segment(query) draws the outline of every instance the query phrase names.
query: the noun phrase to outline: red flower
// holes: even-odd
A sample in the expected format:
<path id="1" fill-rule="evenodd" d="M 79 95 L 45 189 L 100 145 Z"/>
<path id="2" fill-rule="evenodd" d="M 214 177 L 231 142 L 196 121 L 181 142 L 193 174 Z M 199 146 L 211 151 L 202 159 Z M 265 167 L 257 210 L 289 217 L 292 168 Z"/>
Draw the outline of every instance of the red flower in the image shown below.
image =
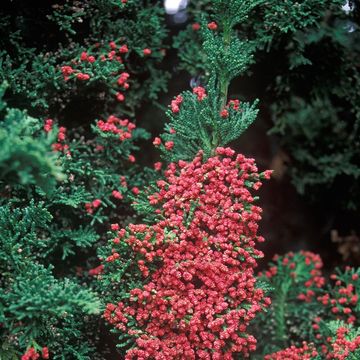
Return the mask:
<path id="1" fill-rule="evenodd" d="M 217 22 L 211 22 L 207 24 L 208 29 L 209 29 L 213 31 L 217 30 L 218 26 L 216 23 Z"/>
<path id="2" fill-rule="evenodd" d="M 61 69 L 62 73 L 64 76 L 68 76 L 72 74 L 74 71 L 72 67 L 70 66 L 62 66 Z"/>
<path id="3" fill-rule="evenodd" d="M 165 146 L 166 150 L 171 150 L 174 146 L 174 142 L 172 141 L 167 141 L 166 143 L 165 141 Z"/>
<path id="4" fill-rule="evenodd" d="M 96 199 L 92 202 L 92 206 L 95 208 L 99 207 L 101 204 L 102 203 L 100 199 Z"/>
<path id="5" fill-rule="evenodd" d="M 224 109 L 220 112 L 220 116 L 224 118 L 227 118 L 229 115 L 229 113 L 227 109 Z"/>
<path id="6" fill-rule="evenodd" d="M 143 48 L 143 53 L 146 57 L 147 56 L 151 55 L 152 51 L 150 50 L 152 49 L 146 48 L 144 50 Z"/>
<path id="7" fill-rule="evenodd" d="M 161 139 L 158 137 L 156 137 L 153 142 L 153 145 L 158 146 L 161 144 Z"/>
<path id="8" fill-rule="evenodd" d="M 87 61 L 88 57 L 87 53 L 86 52 L 82 52 L 80 58 L 81 61 Z"/>
<path id="9" fill-rule="evenodd" d="M 123 199 L 123 195 L 121 194 L 122 193 L 116 190 L 113 190 L 112 192 L 112 196 L 115 198 L 120 200 Z"/>
<path id="10" fill-rule="evenodd" d="M 156 171 L 160 171 L 162 166 L 162 163 L 161 162 L 158 162 L 154 163 L 154 168 Z"/>
<path id="11" fill-rule="evenodd" d="M 127 53 L 129 51 L 127 45 L 122 45 L 119 50 L 120 53 Z"/>
<path id="12" fill-rule="evenodd" d="M 77 79 L 82 81 L 86 81 L 90 79 L 90 76 L 87 74 L 82 73 L 78 73 L 76 76 Z"/>
<path id="13" fill-rule="evenodd" d="M 99 275 L 104 271 L 104 265 L 102 264 L 94 268 L 89 270 L 89 272 L 88 272 L 90 276 L 94 276 Z"/>
<path id="14" fill-rule="evenodd" d="M 173 101 L 172 99 L 171 105 L 171 109 L 173 113 L 178 113 L 180 111 L 180 107 L 179 107 L 183 100 L 183 97 L 180 95 L 178 95 Z"/>
<path id="15" fill-rule="evenodd" d="M 42 350 L 42 358 L 45 359 L 49 359 L 49 351 L 47 347 L 43 347 Z"/>
<path id="16" fill-rule="evenodd" d="M 198 31 L 200 28 L 201 27 L 199 23 L 194 23 L 192 24 L 192 28 L 194 31 Z"/>
<path id="17" fill-rule="evenodd" d="M 125 99 L 125 97 L 122 93 L 118 92 L 117 94 L 116 92 L 116 97 L 119 102 L 123 102 Z"/>
<path id="18" fill-rule="evenodd" d="M 200 101 L 202 101 L 206 96 L 206 92 L 204 88 L 200 86 L 193 88 L 193 93 L 197 95 L 197 99 Z"/>
<path id="19" fill-rule="evenodd" d="M 45 122 L 44 127 L 44 131 L 46 132 L 50 132 L 52 129 L 53 124 L 53 120 L 51 119 L 46 119 Z"/>

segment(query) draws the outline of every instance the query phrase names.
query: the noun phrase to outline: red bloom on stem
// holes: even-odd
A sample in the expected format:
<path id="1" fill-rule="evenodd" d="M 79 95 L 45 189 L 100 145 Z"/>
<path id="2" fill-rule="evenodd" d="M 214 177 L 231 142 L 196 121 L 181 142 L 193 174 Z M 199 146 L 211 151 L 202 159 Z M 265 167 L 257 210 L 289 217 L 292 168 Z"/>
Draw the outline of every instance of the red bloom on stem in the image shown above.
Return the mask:
<path id="1" fill-rule="evenodd" d="M 31 347 L 26 351 L 26 353 L 22 355 L 21 360 L 36 360 L 41 356 L 36 352 L 35 348 Z"/>
<path id="2" fill-rule="evenodd" d="M 178 113 L 180 111 L 180 107 L 179 107 L 183 100 L 183 97 L 180 95 L 178 95 L 175 99 L 171 101 L 171 109 L 173 113 Z"/>
<path id="3" fill-rule="evenodd" d="M 207 24 L 208 29 L 209 29 L 213 31 L 217 30 L 218 26 L 216 22 L 211 22 Z"/>
<path id="4" fill-rule="evenodd" d="M 101 204 L 102 203 L 100 199 L 96 199 L 92 202 L 92 206 L 95 208 L 99 207 Z"/>
<path id="5" fill-rule="evenodd" d="M 165 146 L 166 150 L 171 150 L 174 146 L 174 142 L 172 141 L 167 141 L 166 143 L 165 141 Z"/>
<path id="6" fill-rule="evenodd" d="M 42 358 L 45 359 L 49 359 L 49 352 L 48 347 L 43 347 L 42 350 Z"/>
<path id="7" fill-rule="evenodd" d="M 46 132 L 50 132 L 52 129 L 53 124 L 53 120 L 51 119 L 46 119 L 44 125 L 44 131 Z"/>
<path id="8" fill-rule="evenodd" d="M 88 58 L 88 62 L 93 63 L 96 61 L 95 57 L 93 56 L 89 56 Z"/>
<path id="9" fill-rule="evenodd" d="M 82 73 L 78 73 L 76 76 L 77 79 L 82 81 L 86 81 L 90 79 L 90 75 Z"/>
<path id="10" fill-rule="evenodd" d="M 129 51 L 127 45 L 122 45 L 119 50 L 120 53 L 127 53 Z"/>
<path id="11" fill-rule="evenodd" d="M 80 60 L 83 61 L 87 61 L 88 60 L 88 56 L 86 52 L 82 52 L 80 56 Z"/>
<path id="12" fill-rule="evenodd" d="M 195 32 L 196 31 L 200 30 L 200 26 L 201 27 L 199 23 L 194 23 L 192 24 L 192 28 Z"/>
<path id="13" fill-rule="evenodd" d="M 143 49 L 143 53 L 146 57 L 147 56 L 151 55 L 152 51 L 152 50 L 148 48 L 144 48 L 146 49 Z"/>
<path id="14" fill-rule="evenodd" d="M 88 272 L 90 276 L 94 276 L 99 275 L 103 272 L 104 268 L 104 265 L 102 264 L 94 268 L 89 270 Z"/>
<path id="15" fill-rule="evenodd" d="M 206 91 L 203 87 L 199 86 L 198 87 L 194 87 L 193 89 L 193 93 L 197 95 L 197 98 L 200 102 L 201 101 L 206 97 Z"/>
<path id="16" fill-rule="evenodd" d="M 116 98 L 119 102 L 123 102 L 125 100 L 125 96 L 121 93 L 120 92 L 116 93 Z"/>
<path id="17" fill-rule="evenodd" d="M 162 166 L 162 163 L 160 162 L 155 162 L 154 164 L 154 168 L 156 171 L 160 171 Z"/>
<path id="18" fill-rule="evenodd" d="M 220 116 L 223 118 L 227 118 L 229 115 L 229 113 L 227 109 L 223 109 L 220 113 Z"/>
<path id="19" fill-rule="evenodd" d="M 153 145 L 158 146 L 161 144 L 161 139 L 159 137 L 155 137 L 154 142 L 153 140 Z"/>
<path id="20" fill-rule="evenodd" d="M 70 66 L 62 66 L 61 69 L 63 75 L 67 77 L 67 76 L 71 75 L 74 71 L 74 69 Z"/>
<path id="21" fill-rule="evenodd" d="M 123 199 L 123 195 L 121 194 L 122 193 L 116 190 L 113 190 L 112 192 L 112 196 L 115 198 L 120 200 Z"/>

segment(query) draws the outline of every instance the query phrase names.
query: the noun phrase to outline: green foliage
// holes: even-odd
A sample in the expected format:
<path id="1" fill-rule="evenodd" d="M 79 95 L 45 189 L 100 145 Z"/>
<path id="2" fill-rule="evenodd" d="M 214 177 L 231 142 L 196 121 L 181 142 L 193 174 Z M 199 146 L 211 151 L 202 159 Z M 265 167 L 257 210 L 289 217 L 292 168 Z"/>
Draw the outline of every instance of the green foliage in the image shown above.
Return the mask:
<path id="1" fill-rule="evenodd" d="M 315 187 L 331 189 L 335 181 L 341 177 L 346 178 L 349 184 L 356 182 L 360 175 L 358 164 L 360 153 L 358 147 L 352 140 L 357 131 L 356 123 L 343 120 L 345 109 L 334 107 L 329 98 L 316 98 L 310 103 L 306 103 L 302 98 L 293 98 L 287 106 L 286 111 L 280 106 L 283 111 L 272 131 L 283 136 L 282 143 L 292 156 L 293 163 L 290 170 L 294 185 L 301 194 L 308 193 Z M 343 197 L 344 204 L 351 199 Z M 321 140 L 326 133 L 326 141 Z M 350 197 L 354 196 L 349 192 Z"/>
<path id="2" fill-rule="evenodd" d="M 166 90 L 169 75 L 158 67 L 165 54 L 164 41 L 167 35 L 164 25 L 164 13 L 160 1 L 155 4 L 145 1 L 129 1 L 125 4 L 114 1 L 86 1 L 80 2 L 73 0 L 62 4 L 54 4 L 50 7 L 45 4 L 39 6 L 36 19 L 29 19 L 29 8 L 18 0 L 15 4 L 16 11 L 13 16 L 16 21 L 12 21 L 5 8 L 1 9 L 0 34 L 4 34 L 0 42 L 2 50 L 0 54 L 0 81 L 7 81 L 10 85 L 9 100 L 14 107 L 31 107 L 36 115 L 42 114 L 48 109 L 53 113 L 60 113 L 73 106 L 74 97 L 91 104 L 92 115 L 99 109 L 106 110 L 109 106 L 118 108 L 133 113 L 142 100 L 157 99 L 159 92 Z M 131 85 L 134 90 L 127 98 L 126 107 L 118 103 L 114 94 L 114 83 L 113 76 L 125 68 L 133 76 Z M 64 80 L 60 70 L 61 65 L 74 65 L 75 62 L 80 70 L 91 75 L 89 82 L 73 84 Z M 115 41 L 117 45 L 127 44 L 130 53 L 124 55 L 125 65 L 117 61 L 103 62 L 100 57 L 107 57 L 111 49 L 108 45 L 110 41 Z M 96 61 L 92 63 L 78 61 L 82 51 L 95 56 Z M 35 39 L 29 39 L 28 34 L 39 30 L 42 34 Z M 151 56 L 144 56 L 143 51 L 146 47 L 152 50 Z M 131 64 L 127 61 L 131 56 Z M 44 33 L 43 28 L 48 28 Z"/>
<path id="3" fill-rule="evenodd" d="M 0 313 L 1 332 L 0 340 L 6 356 L 17 357 L 31 346 L 40 351 L 44 345 L 50 349 L 51 357 L 55 359 L 102 359 L 104 355 L 97 348 L 98 318 L 102 305 L 96 293 L 88 289 L 92 281 L 82 269 L 93 262 L 94 246 L 99 241 L 104 230 L 101 224 L 113 218 L 117 220 L 133 214 L 128 205 L 132 199 L 132 188 L 147 181 L 145 176 L 139 172 L 139 166 L 130 162 L 129 158 L 138 148 L 135 142 L 149 137 L 148 133 L 125 120 L 121 131 L 128 133 L 129 138 L 119 139 L 119 134 L 100 130 L 99 123 L 92 126 L 93 134 L 89 136 L 82 128 L 67 131 L 50 120 L 48 127 L 39 120 L 28 116 L 24 111 L 7 108 L 5 103 L 1 102 L 1 111 L 5 113 L 4 120 L 0 122 L 1 149 L 0 176 L 0 191 L 2 195 L 0 202 L 0 270 L 1 274 Z M 122 196 L 121 200 L 114 197 L 114 190 Z"/>
<path id="4" fill-rule="evenodd" d="M 335 198 L 331 201 L 337 206 L 357 209 L 359 202 L 359 188 L 356 184 L 358 178 L 359 146 L 357 139 L 359 135 L 359 71 L 356 60 L 359 56 L 359 25 L 356 17 L 357 5 L 350 2 L 351 11 L 347 13 L 342 9 L 345 1 L 339 0 L 321 1 L 317 0 L 295 1 L 281 1 L 260 1 L 236 27 L 235 38 L 241 42 L 245 37 L 252 40 L 248 43 L 250 53 L 254 55 L 258 66 L 264 73 L 269 74 L 263 86 L 269 90 L 267 94 L 274 122 L 272 132 L 277 134 L 284 149 L 290 156 L 289 173 L 299 193 L 308 195 L 312 200 L 321 201 L 335 188 L 342 187 L 342 199 Z M 210 74 L 207 65 L 209 55 L 224 62 L 220 67 L 232 71 L 231 65 L 227 63 L 223 52 L 215 47 L 212 53 L 201 46 L 203 29 L 207 26 L 202 22 L 201 27 L 202 31 L 193 31 L 190 26 L 175 38 L 174 47 L 178 49 L 180 61 L 179 68 L 187 70 L 191 75 L 209 78 Z M 221 1 L 212 7 L 212 1 L 205 0 L 189 4 L 190 22 L 199 22 L 204 13 L 217 21 L 220 29 L 224 26 L 221 19 Z M 246 74 L 251 80 L 253 67 Z M 233 59 L 230 64 L 241 67 Z M 234 5 L 236 1 L 229 5 L 229 13 Z M 191 63 L 191 58 L 196 59 L 196 65 Z M 232 40 L 232 44 L 238 47 L 236 41 Z M 254 82 L 260 81 L 254 76 Z M 274 61 L 278 64 L 272 67 Z"/>
<path id="5" fill-rule="evenodd" d="M 170 120 L 167 128 L 171 133 L 162 135 L 164 142 L 174 141 L 174 148 L 170 151 L 164 146 L 160 146 L 165 158 L 170 161 L 181 160 L 191 160 L 199 150 L 203 150 L 206 157 L 210 156 L 217 147 L 225 146 L 237 138 L 247 129 L 257 116 L 256 102 L 252 105 L 243 102 L 239 109 L 228 104 L 228 90 L 231 80 L 243 73 L 248 68 L 252 61 L 252 55 L 255 49 L 254 44 L 246 39 L 239 39 L 236 35 L 235 26 L 248 17 L 253 8 L 258 5 L 260 1 L 245 2 L 236 0 L 224 1 L 219 0 L 212 3 L 214 13 L 213 15 L 219 26 L 216 30 L 209 30 L 203 18 L 200 32 L 205 63 L 203 67 L 208 77 L 205 95 L 200 97 L 187 91 L 181 95 L 182 99 L 179 112 L 168 109 L 167 115 Z M 178 42 L 179 46 L 182 40 L 180 36 Z M 222 115 L 222 111 L 226 111 L 226 115 Z M 184 58 L 189 57 L 185 53 Z"/>
<path id="6" fill-rule="evenodd" d="M 50 152 L 50 145 L 54 140 L 52 136 L 47 137 L 45 134 L 38 134 L 41 126 L 38 120 L 27 115 L 26 112 L 16 109 L 7 108 L 0 128 L 0 181 L 5 181 L 9 183 L 19 183 L 23 185 L 39 185 L 43 190 L 48 191 L 54 188 L 55 182 L 64 178 L 61 169 L 57 163 L 57 158 L 56 154 Z M 7 85 L 3 83 L 1 87 L 0 102 L 0 109 L 4 109 L 6 105 L 2 98 Z M 40 139 L 36 139 L 37 133 Z"/>
<path id="7" fill-rule="evenodd" d="M 115 261 L 106 261 L 106 260 L 114 246 L 114 239 L 119 238 L 116 232 L 108 232 L 108 239 L 106 246 L 103 246 L 98 249 L 98 255 L 104 266 L 104 270 L 99 277 L 98 287 L 101 292 L 104 302 L 115 302 L 119 299 L 128 297 L 131 289 L 137 288 L 142 285 L 144 279 L 138 267 L 136 257 L 130 246 L 122 240 L 116 247 L 117 253 L 121 256 Z"/>
<path id="8" fill-rule="evenodd" d="M 289 253 L 282 256 L 276 256 L 265 272 L 259 274 L 259 279 L 272 287 L 272 303 L 267 312 L 262 314 L 255 319 L 254 331 L 258 332 L 259 345 L 256 357 L 260 359 L 263 355 L 275 352 L 293 345 L 300 347 L 303 341 L 314 344 L 320 353 L 324 347 L 329 351 L 341 354 L 341 351 L 333 347 L 337 332 L 341 327 L 349 330 L 345 338 L 352 341 L 360 334 L 358 318 L 360 314 L 359 312 L 358 297 L 360 293 L 360 269 L 347 267 L 343 270 L 337 269 L 330 277 L 330 281 L 326 282 L 321 273 L 322 262 L 319 256 L 309 252 L 302 251 L 297 253 Z M 356 350 L 353 357 L 348 357 L 355 360 L 360 350 Z M 314 356 L 310 359 L 321 359 L 320 354 L 319 357 Z"/>
<path id="9" fill-rule="evenodd" d="M 242 103 L 239 110 L 229 109 L 229 116 L 225 119 L 221 117 L 219 109 L 221 105 L 219 93 L 214 90 L 209 83 L 209 92 L 204 100 L 198 101 L 197 96 L 189 92 L 182 93 L 183 101 L 180 112 L 175 114 L 168 110 L 167 115 L 170 120 L 167 126 L 169 130 L 174 129 L 175 133 L 168 132 L 162 135 L 163 141 L 174 141 L 174 147 L 172 151 L 167 151 L 164 145 L 160 146 L 165 158 L 171 161 L 192 159 L 200 149 L 204 151 L 205 156 L 210 156 L 217 147 L 226 145 L 240 136 L 250 125 L 255 119 L 257 115 L 256 102 L 251 105 L 248 103 Z"/>
<path id="10" fill-rule="evenodd" d="M 3 350 L 6 356 L 14 356 L 19 354 L 18 349 L 24 349 L 31 345 L 38 343 L 42 346 L 49 346 L 53 350 L 58 346 L 64 356 L 69 356 L 69 348 L 82 341 L 80 337 L 84 314 L 98 314 L 101 308 L 100 301 L 94 293 L 78 285 L 75 281 L 68 278 L 58 279 L 53 276 L 53 266 L 46 267 L 37 261 L 46 262 L 46 254 L 54 239 L 43 236 L 49 233 L 52 217 L 42 203 L 35 204 L 31 201 L 30 206 L 23 208 L 14 208 L 9 204 L 0 207 L 0 269 L 2 276 L 0 280 L 0 321 L 2 325 L 2 331 L 0 335 Z M 68 342 L 62 335 L 69 331 L 77 337 Z M 79 349 L 84 347 L 84 354 L 91 350 L 80 345 Z"/>
<path id="11" fill-rule="evenodd" d="M 258 336 L 259 342 L 258 352 L 262 354 L 271 353 L 287 347 L 294 343 L 299 345 L 303 341 L 308 340 L 312 333 L 311 325 L 311 321 L 320 314 L 321 310 L 320 306 L 316 304 L 316 296 L 322 294 L 320 289 L 322 284 L 320 269 L 322 265 L 320 258 L 309 252 L 300 252 L 295 254 L 289 253 L 280 257 L 276 257 L 274 262 L 269 264 L 269 269 L 264 273 L 259 274 L 259 279 L 267 284 L 273 289 L 271 293 L 272 303 L 268 311 L 259 315 L 255 320 L 255 326 L 254 331 L 261 332 L 262 336 Z M 311 296 L 306 297 L 310 290 Z"/>

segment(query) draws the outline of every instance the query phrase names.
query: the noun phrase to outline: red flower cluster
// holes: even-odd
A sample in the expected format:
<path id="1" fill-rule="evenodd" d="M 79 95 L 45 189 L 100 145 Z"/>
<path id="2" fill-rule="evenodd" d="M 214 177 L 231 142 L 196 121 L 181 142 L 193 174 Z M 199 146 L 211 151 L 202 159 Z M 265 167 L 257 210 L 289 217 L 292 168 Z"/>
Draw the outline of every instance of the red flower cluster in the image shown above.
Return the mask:
<path id="1" fill-rule="evenodd" d="M 263 360 L 308 360 L 318 358 L 319 355 L 322 354 L 321 358 L 332 360 L 346 360 L 355 350 L 360 348 L 360 336 L 355 337 L 353 340 L 347 340 L 345 336 L 349 333 L 349 329 L 340 326 L 337 330 L 335 339 L 328 337 L 326 340 L 326 344 L 321 345 L 321 350 L 316 350 L 314 344 L 308 344 L 303 341 L 303 346 L 299 348 L 294 346 L 288 348 L 265 356 Z"/>
<path id="2" fill-rule="evenodd" d="M 206 96 L 206 91 L 203 87 L 199 86 L 193 88 L 193 93 L 197 95 L 197 99 L 200 101 L 202 101 Z"/>
<path id="3" fill-rule="evenodd" d="M 336 274 L 331 275 L 331 279 L 335 280 L 335 285 L 331 294 L 327 293 L 317 298 L 323 305 L 327 306 L 332 313 L 336 315 L 337 319 L 343 320 L 350 324 L 354 323 L 357 320 L 353 313 L 354 309 L 357 307 L 359 298 L 358 294 L 356 292 L 356 285 L 349 281 L 355 282 L 358 281 L 358 277 L 357 272 L 350 276 L 351 268 L 347 268 L 345 272 L 349 272 L 348 278 L 352 280 L 344 282 L 340 280 Z"/>
<path id="4" fill-rule="evenodd" d="M 132 132 L 136 127 L 136 125 L 128 120 L 129 119 L 125 119 L 123 120 L 118 118 L 113 115 L 110 115 L 105 122 L 102 120 L 97 121 L 97 126 L 101 131 L 105 132 L 109 132 L 118 135 L 121 142 L 132 137 Z"/>
<path id="5" fill-rule="evenodd" d="M 346 360 L 350 354 L 360 347 L 360 336 L 358 336 L 352 340 L 348 340 L 344 337 L 349 331 L 349 329 L 343 327 L 337 328 L 336 338 L 334 342 L 332 339 L 328 339 L 331 343 L 331 348 L 328 352 L 324 347 L 324 353 L 326 353 L 326 359 L 331 359 Z"/>
<path id="6" fill-rule="evenodd" d="M 26 352 L 26 353 L 22 355 L 21 360 L 35 360 L 39 359 L 40 355 L 33 347 L 30 347 Z M 47 347 L 44 347 L 43 346 L 41 355 L 42 359 L 49 359 L 49 352 Z"/>
<path id="7" fill-rule="evenodd" d="M 192 24 L 192 28 L 195 32 L 196 31 L 200 30 L 201 26 L 199 23 L 194 23 Z"/>
<path id="8" fill-rule="evenodd" d="M 53 120 L 51 119 L 46 119 L 44 125 L 44 131 L 46 132 L 50 132 L 52 129 L 53 124 Z"/>
<path id="9" fill-rule="evenodd" d="M 234 100 L 230 100 L 228 103 L 227 107 L 231 107 L 236 111 L 238 111 L 240 108 L 240 101 L 237 99 L 232 99 Z"/>
<path id="10" fill-rule="evenodd" d="M 123 196 L 121 192 L 117 190 L 113 190 L 112 192 L 112 196 L 117 199 L 120 200 L 124 199 L 123 198 Z"/>
<path id="11" fill-rule="evenodd" d="M 302 292 L 297 295 L 297 298 L 306 302 L 310 302 L 316 294 L 316 290 L 322 288 L 325 283 L 325 279 L 322 275 L 321 268 L 322 270 L 323 264 L 319 255 L 313 253 L 308 251 L 301 251 L 297 253 L 290 252 L 281 257 L 277 255 L 272 259 L 277 263 L 271 265 L 269 269 L 263 274 L 259 272 L 259 276 L 265 275 L 269 279 L 271 279 L 277 275 L 279 271 L 279 267 L 281 267 L 281 274 L 288 273 L 291 278 L 295 279 L 296 283 L 301 290 L 301 285 L 307 288 L 306 292 Z"/>
<path id="12" fill-rule="evenodd" d="M 96 199 L 91 202 L 87 203 L 85 203 L 85 208 L 87 213 L 89 214 L 93 214 L 94 210 L 101 206 L 101 202 L 102 203 L 100 199 Z"/>
<path id="13" fill-rule="evenodd" d="M 240 101 L 236 99 L 232 100 L 231 99 L 222 111 L 221 109 L 220 116 L 223 118 L 227 118 L 229 115 L 229 109 L 231 109 L 231 108 L 236 111 L 241 111 L 240 106 Z"/>
<path id="14" fill-rule="evenodd" d="M 60 127 L 58 131 L 58 134 L 57 138 L 58 142 L 53 144 L 52 145 L 53 150 L 56 151 L 61 151 L 65 153 L 69 156 L 70 156 L 70 154 L 69 145 L 65 144 L 66 136 L 66 128 L 64 127 Z"/>
<path id="15" fill-rule="evenodd" d="M 217 30 L 218 26 L 216 22 L 211 22 L 207 24 L 208 29 L 209 29 L 213 31 Z"/>
<path id="16" fill-rule="evenodd" d="M 315 358 L 318 354 L 313 344 L 308 344 L 304 341 L 302 347 L 290 346 L 290 347 L 272 354 L 265 355 L 264 360 L 309 360 Z"/>
<path id="17" fill-rule="evenodd" d="M 157 181 L 158 191 L 148 196 L 150 203 L 156 207 L 155 212 L 161 215 L 161 219 L 154 225 L 131 225 L 119 231 L 113 245 L 111 263 L 126 242 L 136 255 L 138 264 L 147 285 L 131 290 L 129 299 L 124 299 L 116 305 L 108 303 L 104 316 L 108 322 L 136 339 L 136 346 L 127 352 L 126 359 L 232 359 L 235 352 L 246 358 L 256 347 L 256 339 L 246 331 L 249 323 L 263 307 L 270 304 L 270 298 L 264 298 L 263 290 L 256 287 L 256 279 L 254 275 L 255 258 L 263 256 L 261 252 L 255 248 L 256 242 L 265 240 L 257 232 L 262 210 L 253 204 L 254 199 L 250 192 L 254 184 L 270 174 L 259 173 L 253 159 L 248 159 L 228 148 L 218 148 L 214 157 L 204 160 L 201 151 L 192 162 L 181 161 L 170 164 L 165 173 L 166 179 Z M 136 327 L 127 324 L 136 322 Z M 156 264 L 155 270 L 149 270 Z M 111 227 L 117 232 L 118 227 Z"/>
<path id="18" fill-rule="evenodd" d="M 178 95 L 175 99 L 171 101 L 171 111 L 174 113 L 178 113 L 180 111 L 180 107 L 179 107 L 183 100 L 183 97 L 180 95 Z"/>
<path id="19" fill-rule="evenodd" d="M 103 266 L 102 264 L 94 268 L 89 270 L 88 273 L 91 276 L 95 276 L 99 275 L 103 272 L 104 268 L 104 264 Z"/>
<path id="20" fill-rule="evenodd" d="M 65 81 L 68 81 L 71 77 L 83 81 L 87 81 L 91 78 L 87 72 L 91 73 L 94 78 L 96 75 L 96 70 L 99 64 L 105 63 L 109 61 L 115 61 L 121 64 L 123 63 L 122 55 L 128 53 L 129 50 L 126 44 L 118 47 L 114 41 L 109 42 L 110 51 L 106 54 L 98 54 L 97 56 L 99 61 L 96 66 L 91 64 L 96 63 L 97 59 L 95 55 L 90 55 L 86 52 L 81 53 L 79 60 L 72 60 L 72 66 L 65 65 L 60 68 Z M 118 79 L 114 83 L 115 87 L 116 84 L 122 88 L 122 90 L 126 90 L 130 87 L 127 81 L 130 76 L 127 72 L 123 72 L 119 76 L 117 71 L 110 75 Z M 112 90 L 117 100 L 121 102 L 125 100 L 124 94 L 116 90 Z M 144 49 L 144 53 L 148 54 L 147 52 L 151 49 Z"/>

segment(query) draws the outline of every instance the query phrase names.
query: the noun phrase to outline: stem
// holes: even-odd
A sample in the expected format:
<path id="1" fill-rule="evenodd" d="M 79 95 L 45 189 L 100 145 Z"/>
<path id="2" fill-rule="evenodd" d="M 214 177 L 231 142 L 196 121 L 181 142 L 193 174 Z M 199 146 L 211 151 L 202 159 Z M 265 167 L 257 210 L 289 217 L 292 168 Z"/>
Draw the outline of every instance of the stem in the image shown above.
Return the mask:
<path id="1" fill-rule="evenodd" d="M 287 337 L 286 331 L 285 316 L 285 310 L 287 298 L 287 296 L 289 289 L 290 285 L 289 283 L 285 283 L 280 288 L 280 292 L 276 298 L 275 315 L 276 332 L 276 336 L 282 346 L 286 346 L 285 342 Z"/>
<path id="2" fill-rule="evenodd" d="M 230 83 L 227 76 L 226 75 L 226 71 L 222 71 L 219 76 L 220 88 L 221 104 L 220 111 L 227 105 L 228 90 Z M 232 29 L 230 23 L 225 20 L 223 25 L 224 29 L 223 37 L 224 49 L 224 53 L 226 53 L 230 45 L 231 37 L 231 31 Z"/>

